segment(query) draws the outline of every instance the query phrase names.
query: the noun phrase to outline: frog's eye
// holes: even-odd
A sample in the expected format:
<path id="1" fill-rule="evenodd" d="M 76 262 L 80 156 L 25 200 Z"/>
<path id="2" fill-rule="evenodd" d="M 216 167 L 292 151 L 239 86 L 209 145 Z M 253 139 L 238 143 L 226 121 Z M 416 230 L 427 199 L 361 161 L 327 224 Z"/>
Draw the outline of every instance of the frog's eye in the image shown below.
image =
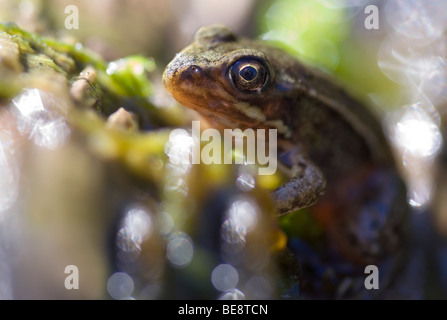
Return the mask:
<path id="1" fill-rule="evenodd" d="M 234 87 L 241 91 L 248 93 L 255 92 L 259 92 L 263 89 L 267 82 L 269 75 L 267 67 L 260 60 L 250 59 L 245 58 L 235 62 L 229 69 L 229 73 L 228 73 L 230 81 Z"/>

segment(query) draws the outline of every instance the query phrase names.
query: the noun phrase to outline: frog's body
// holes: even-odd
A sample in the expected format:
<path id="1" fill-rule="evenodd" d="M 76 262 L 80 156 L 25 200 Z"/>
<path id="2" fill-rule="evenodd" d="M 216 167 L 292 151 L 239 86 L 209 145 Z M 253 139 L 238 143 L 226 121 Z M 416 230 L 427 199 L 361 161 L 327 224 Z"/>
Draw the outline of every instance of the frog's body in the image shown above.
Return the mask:
<path id="1" fill-rule="evenodd" d="M 304 65 L 295 58 L 265 42 L 238 38 L 226 28 L 221 26 L 204 27 L 198 31 L 192 44 L 179 53 L 166 69 L 164 76 L 165 87 L 182 105 L 196 110 L 211 121 L 224 128 L 270 128 L 278 130 L 278 152 L 283 163 L 292 167 L 295 174 L 290 181 L 274 192 L 273 196 L 278 205 L 278 211 L 282 214 L 301 208 L 311 206 L 321 224 L 328 230 L 329 237 L 340 252 L 361 264 L 376 262 L 385 255 L 395 251 L 406 207 L 406 194 L 404 186 L 395 170 L 393 157 L 379 122 L 364 106 L 353 99 L 323 74 Z"/>

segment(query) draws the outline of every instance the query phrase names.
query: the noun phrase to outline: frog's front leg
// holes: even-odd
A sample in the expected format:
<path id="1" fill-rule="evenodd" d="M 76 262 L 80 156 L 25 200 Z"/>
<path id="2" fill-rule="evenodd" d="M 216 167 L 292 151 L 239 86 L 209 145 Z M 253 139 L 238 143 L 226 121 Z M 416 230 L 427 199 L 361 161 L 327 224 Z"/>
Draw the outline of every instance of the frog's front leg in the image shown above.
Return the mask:
<path id="1" fill-rule="evenodd" d="M 298 150 L 294 150 L 289 155 L 288 159 L 292 166 L 291 171 L 292 176 L 290 180 L 275 190 L 272 195 L 275 202 L 278 213 L 282 215 L 302 208 L 308 207 L 316 203 L 325 192 L 326 184 L 326 180 L 323 174 L 318 167 L 305 157 L 299 154 Z"/>

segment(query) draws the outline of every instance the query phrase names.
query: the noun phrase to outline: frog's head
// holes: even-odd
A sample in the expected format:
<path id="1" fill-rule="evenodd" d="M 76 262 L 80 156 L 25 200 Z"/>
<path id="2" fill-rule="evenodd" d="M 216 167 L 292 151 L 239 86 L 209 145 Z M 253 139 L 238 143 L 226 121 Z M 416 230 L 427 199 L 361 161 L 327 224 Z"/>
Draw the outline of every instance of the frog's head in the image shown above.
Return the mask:
<path id="1" fill-rule="evenodd" d="M 163 81 L 167 90 L 178 102 L 187 107 L 198 111 L 207 118 L 227 127 L 241 127 L 268 126 L 269 120 L 274 120 L 278 115 L 275 109 L 279 103 L 275 98 L 275 72 L 264 50 L 256 42 L 238 38 L 227 28 L 223 26 L 213 26 L 209 27 L 203 27 L 197 31 L 194 42 L 179 53 L 168 65 L 163 76 Z"/>

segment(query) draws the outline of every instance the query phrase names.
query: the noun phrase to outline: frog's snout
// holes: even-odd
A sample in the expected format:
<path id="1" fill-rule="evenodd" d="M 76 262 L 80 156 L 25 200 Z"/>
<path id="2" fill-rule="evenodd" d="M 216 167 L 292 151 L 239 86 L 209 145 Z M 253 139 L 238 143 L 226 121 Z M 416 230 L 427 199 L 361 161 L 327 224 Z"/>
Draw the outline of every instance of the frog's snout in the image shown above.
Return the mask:
<path id="1" fill-rule="evenodd" d="M 172 89 L 177 88 L 182 84 L 188 84 L 193 86 L 200 82 L 200 80 L 203 76 L 203 69 L 196 65 L 191 65 L 180 68 L 177 68 L 177 65 L 174 59 L 167 67 L 163 75 L 163 83 L 165 87 L 168 91 L 172 93 Z"/>
<path id="2" fill-rule="evenodd" d="M 163 73 L 162 77 L 162 81 L 165 88 L 168 92 L 172 94 L 172 90 L 175 86 L 174 82 L 176 77 L 177 69 L 174 64 L 174 60 L 167 65 L 167 66 Z"/>

